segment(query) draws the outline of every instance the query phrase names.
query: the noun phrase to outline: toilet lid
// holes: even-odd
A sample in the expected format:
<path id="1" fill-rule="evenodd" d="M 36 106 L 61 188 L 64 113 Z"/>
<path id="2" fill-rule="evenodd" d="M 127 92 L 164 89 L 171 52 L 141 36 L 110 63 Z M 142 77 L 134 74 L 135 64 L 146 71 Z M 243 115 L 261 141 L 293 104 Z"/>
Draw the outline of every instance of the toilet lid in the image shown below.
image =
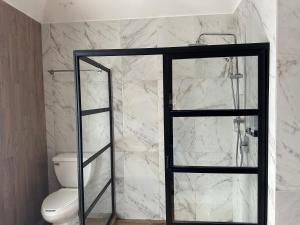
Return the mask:
<path id="1" fill-rule="evenodd" d="M 75 203 L 77 204 L 78 198 L 78 190 L 76 189 L 63 188 L 59 190 L 58 191 L 51 194 L 44 200 L 43 205 L 43 209 L 47 212 L 53 212 L 58 210 L 69 206 Z"/>

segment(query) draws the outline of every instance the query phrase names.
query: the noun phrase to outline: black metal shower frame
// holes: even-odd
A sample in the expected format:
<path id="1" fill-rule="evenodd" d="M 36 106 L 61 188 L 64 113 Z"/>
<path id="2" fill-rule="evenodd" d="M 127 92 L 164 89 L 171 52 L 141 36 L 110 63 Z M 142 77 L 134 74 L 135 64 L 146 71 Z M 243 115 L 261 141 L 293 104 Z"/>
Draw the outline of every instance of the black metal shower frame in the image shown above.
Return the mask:
<path id="1" fill-rule="evenodd" d="M 107 190 L 109 186 L 111 186 L 112 206 L 112 213 L 107 222 L 107 225 L 111 223 L 115 215 L 115 197 L 114 186 L 115 188 L 114 179 L 114 152 L 113 129 L 113 114 L 112 95 L 112 91 L 111 70 L 103 65 L 87 57 L 74 57 L 75 61 L 75 72 L 76 102 L 77 114 L 76 118 L 77 122 L 77 135 L 78 157 L 78 176 L 79 198 L 79 217 L 81 225 L 85 225 L 85 221 L 87 217 L 92 210 Z M 103 71 L 107 74 L 108 78 L 108 93 L 109 103 L 108 107 L 104 108 L 90 109 L 86 110 L 82 110 L 81 103 L 81 91 L 80 60 L 97 68 Z M 82 124 L 82 117 L 102 113 L 106 113 L 104 112 L 109 112 L 110 136 L 110 143 L 103 147 L 86 160 L 83 161 Z M 110 148 L 111 168 L 111 175 L 109 180 L 98 194 L 89 207 L 85 211 L 84 194 L 84 185 L 83 172 L 84 168 L 95 160 L 103 153 L 107 151 Z"/>
<path id="2" fill-rule="evenodd" d="M 269 85 L 269 43 L 252 43 L 250 44 L 208 45 L 204 46 L 171 47 L 163 48 L 114 49 L 92 50 L 74 50 L 75 69 L 77 93 L 77 110 L 78 144 L 79 159 L 82 161 L 81 125 L 80 96 L 78 96 L 78 89 L 80 91 L 79 64 L 79 60 L 84 58 L 90 60 L 92 60 L 87 57 L 121 56 L 152 55 L 163 55 L 163 81 L 164 103 L 164 128 L 165 158 L 166 208 L 166 225 L 267 225 L 268 182 L 268 107 Z M 247 56 L 257 56 L 258 60 L 258 109 L 235 109 L 213 110 L 173 110 L 172 97 L 172 60 L 178 59 L 201 58 L 228 57 L 244 57 Z M 208 166 L 174 166 L 173 159 L 173 117 L 216 117 L 218 116 L 258 116 L 258 124 L 259 128 L 258 139 L 258 167 L 230 167 Z M 220 222 L 182 221 L 174 221 L 174 172 L 179 173 L 203 173 L 234 174 L 256 174 L 258 177 L 258 202 L 257 223 Z M 83 186 L 79 186 L 80 211 L 79 212 L 80 217 L 83 218 Z M 79 162 L 79 182 L 83 184 L 81 180 L 83 165 Z M 115 215 L 115 204 L 114 202 L 113 215 Z"/>

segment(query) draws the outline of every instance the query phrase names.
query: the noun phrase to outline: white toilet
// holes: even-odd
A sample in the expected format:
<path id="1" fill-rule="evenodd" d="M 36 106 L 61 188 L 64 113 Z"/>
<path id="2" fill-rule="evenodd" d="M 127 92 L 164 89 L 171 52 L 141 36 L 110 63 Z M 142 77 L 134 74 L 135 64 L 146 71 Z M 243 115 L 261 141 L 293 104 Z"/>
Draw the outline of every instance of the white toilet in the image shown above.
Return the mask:
<path id="1" fill-rule="evenodd" d="M 41 211 L 43 217 L 46 221 L 55 225 L 66 225 L 73 224 L 77 219 L 78 210 L 79 206 L 78 201 L 77 160 L 77 153 L 63 153 L 56 156 L 52 159 L 56 176 L 59 182 L 63 188 L 62 188 L 55 192 L 48 195 L 42 204 Z M 86 186 L 90 180 L 93 174 L 94 169 L 94 165 L 91 163 L 84 168 L 84 186 Z M 83 162 L 92 154 L 85 153 L 83 156 Z"/>

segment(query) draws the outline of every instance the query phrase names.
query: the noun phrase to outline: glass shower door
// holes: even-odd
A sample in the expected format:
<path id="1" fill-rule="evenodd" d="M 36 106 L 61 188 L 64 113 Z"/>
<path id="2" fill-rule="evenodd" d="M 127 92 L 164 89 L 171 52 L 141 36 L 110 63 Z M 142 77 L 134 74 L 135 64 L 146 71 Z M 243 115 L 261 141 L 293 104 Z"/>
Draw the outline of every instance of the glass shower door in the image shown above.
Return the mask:
<path id="1" fill-rule="evenodd" d="M 78 147 L 79 201 L 79 216 L 81 225 L 106 225 L 110 223 L 115 214 L 114 191 L 114 178 L 113 161 L 114 157 L 113 152 L 113 135 L 112 100 L 111 71 L 107 68 L 99 63 L 87 57 L 80 57 L 75 63 L 76 94 L 77 102 L 77 133 Z"/>
<path id="2" fill-rule="evenodd" d="M 181 53 L 164 55 L 164 107 L 166 194 L 166 211 L 167 225 L 180 225 L 251 224 L 266 225 L 267 193 L 267 148 L 268 66 L 268 45 L 244 45 L 203 46 L 203 50 L 193 52 L 192 48 L 188 51 Z"/>

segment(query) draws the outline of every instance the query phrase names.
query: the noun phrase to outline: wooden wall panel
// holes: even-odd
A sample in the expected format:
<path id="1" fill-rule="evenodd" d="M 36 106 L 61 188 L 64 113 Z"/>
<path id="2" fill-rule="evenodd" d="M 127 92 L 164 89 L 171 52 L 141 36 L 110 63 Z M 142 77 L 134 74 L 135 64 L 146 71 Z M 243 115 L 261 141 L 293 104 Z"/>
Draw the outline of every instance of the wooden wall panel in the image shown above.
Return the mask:
<path id="1" fill-rule="evenodd" d="M 0 0 L 0 225 L 33 225 L 38 224 L 41 220 L 40 206 L 43 200 L 48 193 L 47 176 L 47 161 L 44 96 L 43 87 L 42 62 L 41 25 L 27 16 Z"/>

